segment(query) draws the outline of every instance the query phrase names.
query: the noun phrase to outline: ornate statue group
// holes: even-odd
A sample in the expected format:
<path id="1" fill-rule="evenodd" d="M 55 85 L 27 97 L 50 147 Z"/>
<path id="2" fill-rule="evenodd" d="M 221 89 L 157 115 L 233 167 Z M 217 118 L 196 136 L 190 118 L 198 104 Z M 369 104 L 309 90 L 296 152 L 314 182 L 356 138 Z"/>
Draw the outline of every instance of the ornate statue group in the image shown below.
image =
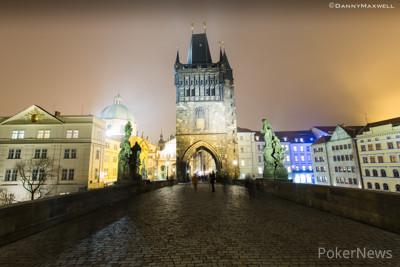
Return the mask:
<path id="1" fill-rule="evenodd" d="M 131 135 L 132 131 L 132 126 L 130 122 L 128 122 L 125 127 L 125 136 L 122 145 L 121 151 L 119 152 L 118 171 L 118 182 L 120 183 L 127 182 L 135 180 L 140 180 L 141 176 L 139 172 L 141 164 L 140 157 L 141 149 L 140 145 L 136 142 L 134 146 L 131 147 L 129 139 Z"/>
<path id="2" fill-rule="evenodd" d="M 286 156 L 285 152 L 286 148 L 282 147 L 278 138 L 276 137 L 271 125 L 267 121 L 266 119 L 263 119 L 263 128 L 261 132 L 264 136 L 265 146 L 263 150 L 264 156 L 264 167 L 263 178 L 272 179 L 287 179 L 288 175 L 286 168 L 284 166 L 283 162 Z"/>

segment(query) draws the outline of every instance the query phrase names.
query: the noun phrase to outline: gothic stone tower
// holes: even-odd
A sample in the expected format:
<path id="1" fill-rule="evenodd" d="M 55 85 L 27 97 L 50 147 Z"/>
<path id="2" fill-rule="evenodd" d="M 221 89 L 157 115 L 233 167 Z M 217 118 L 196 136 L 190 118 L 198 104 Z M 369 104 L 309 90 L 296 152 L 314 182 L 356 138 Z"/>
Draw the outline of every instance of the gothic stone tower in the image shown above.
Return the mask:
<path id="1" fill-rule="evenodd" d="M 176 110 L 177 176 L 180 181 L 185 181 L 188 177 L 188 165 L 194 153 L 202 149 L 210 153 L 216 163 L 217 175 L 231 178 L 235 177 L 235 167 L 232 162 L 238 159 L 237 127 L 233 77 L 226 53 L 220 49 L 220 58 L 218 62 L 212 63 L 209 47 L 206 34 L 192 34 L 187 64 L 180 63 L 178 50 L 174 68 L 176 92 Z"/>

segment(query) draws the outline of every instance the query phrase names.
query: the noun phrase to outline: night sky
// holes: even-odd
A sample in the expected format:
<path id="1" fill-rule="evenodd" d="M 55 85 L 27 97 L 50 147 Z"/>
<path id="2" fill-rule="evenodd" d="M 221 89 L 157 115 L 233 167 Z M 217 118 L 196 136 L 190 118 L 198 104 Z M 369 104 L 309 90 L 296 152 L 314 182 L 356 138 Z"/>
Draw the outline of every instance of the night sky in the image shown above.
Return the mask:
<path id="1" fill-rule="evenodd" d="M 400 116 L 398 105 L 400 97 L 400 4 L 390 0 L 334 1 L 340 3 L 392 3 L 395 9 L 329 9 L 329 1 L 247 1 L 110 1 L 106 3 L 95 1 L 63 1 L 58 5 L 38 1 L 10 1 L 11 5 L 0 4 L 0 83 L 1 93 L 0 116 L 11 116 L 35 103 L 52 113 L 56 110 L 65 115 L 84 114 L 99 114 L 104 107 L 111 104 L 115 95 L 121 93 L 125 104 L 134 114 L 139 131 L 156 143 L 162 127 L 165 136 L 175 131 L 175 90 L 173 78 L 173 66 L 176 54 L 176 45 L 179 44 L 181 61 L 186 62 L 191 33 L 191 23 L 195 23 L 195 33 L 203 32 L 203 21 L 207 22 L 207 35 L 214 63 L 219 59 L 218 42 L 225 42 L 227 55 L 234 71 L 238 126 L 258 130 L 262 127 L 261 119 L 266 118 L 276 130 L 305 130 L 315 125 L 324 126 L 342 123 L 349 125 L 363 125 L 367 118 L 370 122 Z"/>

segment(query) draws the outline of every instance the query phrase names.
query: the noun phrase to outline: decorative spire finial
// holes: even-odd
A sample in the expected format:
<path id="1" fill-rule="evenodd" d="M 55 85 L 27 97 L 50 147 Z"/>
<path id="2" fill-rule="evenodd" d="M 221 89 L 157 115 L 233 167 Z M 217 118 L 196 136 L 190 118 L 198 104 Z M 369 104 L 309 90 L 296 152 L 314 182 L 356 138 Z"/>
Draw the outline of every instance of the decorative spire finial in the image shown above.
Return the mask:
<path id="1" fill-rule="evenodd" d="M 194 31 L 194 23 L 192 23 L 191 25 L 192 35 Z"/>
<path id="2" fill-rule="evenodd" d="M 203 23 L 204 33 L 206 33 L 206 22 L 204 21 Z"/>

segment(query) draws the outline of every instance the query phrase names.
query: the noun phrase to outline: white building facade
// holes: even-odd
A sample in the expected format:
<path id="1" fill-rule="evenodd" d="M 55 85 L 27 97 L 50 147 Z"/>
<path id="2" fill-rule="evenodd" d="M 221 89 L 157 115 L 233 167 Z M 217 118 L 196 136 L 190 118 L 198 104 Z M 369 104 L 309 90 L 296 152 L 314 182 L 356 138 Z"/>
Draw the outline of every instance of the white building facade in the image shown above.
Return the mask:
<path id="1" fill-rule="evenodd" d="M 54 116 L 38 106 L 34 105 L 11 117 L 0 118 L 0 189 L 3 194 L 14 194 L 16 202 L 30 199 L 30 193 L 23 188 L 19 173 L 16 170 L 16 163 L 20 161 L 38 160 L 45 157 L 51 160 L 55 176 L 46 182 L 46 190 L 48 195 L 65 194 L 85 190 L 89 187 L 102 183 L 101 176 L 103 171 L 105 143 L 105 122 L 93 115 L 81 116 L 61 116 L 57 111 Z"/>
<path id="2" fill-rule="evenodd" d="M 365 189 L 376 190 L 380 190 L 400 193 L 400 179 L 399 175 L 400 169 L 400 117 L 388 120 L 367 124 L 356 138 L 357 142 L 361 172 Z"/>

